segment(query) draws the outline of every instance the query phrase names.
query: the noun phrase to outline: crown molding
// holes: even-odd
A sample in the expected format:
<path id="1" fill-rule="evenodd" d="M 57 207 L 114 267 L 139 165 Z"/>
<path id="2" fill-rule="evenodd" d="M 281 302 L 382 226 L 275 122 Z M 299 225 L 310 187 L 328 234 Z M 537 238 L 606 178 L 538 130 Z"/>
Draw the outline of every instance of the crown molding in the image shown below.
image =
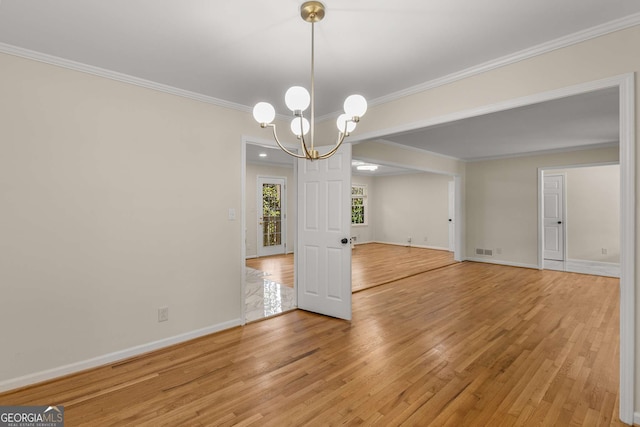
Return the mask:
<path id="1" fill-rule="evenodd" d="M 367 101 L 371 107 L 396 100 L 492 70 L 546 53 L 640 24 L 640 13 L 632 15 L 581 31 L 508 55 L 398 91 Z M 248 113 L 252 113 L 252 107 L 205 95 L 117 72 L 42 53 L 0 42 L 0 52 L 102 77 L 170 94 Z M 316 118 L 317 121 L 325 121 L 335 116 L 336 111 Z M 277 115 L 281 120 L 289 116 Z"/>
<path id="2" fill-rule="evenodd" d="M 166 93 L 222 107 L 250 113 L 252 111 L 250 107 L 243 105 L 182 89 L 106 69 L 89 65 L 34 51 L 3 43 L 0 43 L 0 53 L 12 55 L 89 74 L 133 85 Z"/>
<path id="3" fill-rule="evenodd" d="M 547 42 L 481 64 L 420 84 L 374 99 L 368 103 L 372 106 L 382 104 L 415 94 L 473 76 L 498 68 L 518 62 L 579 43 L 640 24 L 640 13 L 632 15 L 584 30 Z"/>

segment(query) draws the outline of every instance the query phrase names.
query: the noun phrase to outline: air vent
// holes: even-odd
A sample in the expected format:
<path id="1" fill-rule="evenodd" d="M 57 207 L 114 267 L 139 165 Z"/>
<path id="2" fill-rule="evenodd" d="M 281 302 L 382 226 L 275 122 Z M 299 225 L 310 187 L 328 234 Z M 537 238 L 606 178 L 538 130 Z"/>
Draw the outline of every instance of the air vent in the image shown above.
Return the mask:
<path id="1" fill-rule="evenodd" d="M 475 250 L 475 254 L 478 255 L 489 256 L 493 256 L 493 250 L 491 249 L 476 248 Z"/>

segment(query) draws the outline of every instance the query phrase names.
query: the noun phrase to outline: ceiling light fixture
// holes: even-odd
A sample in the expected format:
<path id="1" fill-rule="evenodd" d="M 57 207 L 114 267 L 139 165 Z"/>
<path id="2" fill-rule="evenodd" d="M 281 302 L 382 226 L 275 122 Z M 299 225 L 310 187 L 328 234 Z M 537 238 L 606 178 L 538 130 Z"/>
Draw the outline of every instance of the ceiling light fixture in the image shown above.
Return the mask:
<path id="1" fill-rule="evenodd" d="M 265 153 L 261 153 L 260 152 L 259 157 L 264 158 L 268 157 L 267 156 L 267 154 Z"/>
<path id="2" fill-rule="evenodd" d="M 378 169 L 378 165 L 359 165 L 358 167 L 357 165 L 357 170 L 364 171 L 375 171 Z"/>
<path id="3" fill-rule="evenodd" d="M 276 125 L 272 123 L 275 118 L 275 108 L 267 102 L 258 102 L 253 109 L 253 116 L 262 128 L 271 127 L 275 141 L 282 150 L 294 157 L 312 160 L 325 159 L 333 155 L 338 149 L 345 138 L 355 129 L 356 125 L 367 110 L 367 101 L 362 95 L 350 95 L 344 102 L 345 113 L 339 116 L 336 123 L 339 131 L 337 141 L 334 147 L 324 154 L 320 154 L 315 148 L 314 142 L 315 130 L 315 110 L 314 103 L 315 99 L 314 54 L 314 25 L 325 17 L 325 9 L 323 4 L 317 1 L 306 1 L 300 8 L 301 17 L 307 22 L 311 23 L 311 94 L 302 86 L 294 86 L 288 89 L 285 95 L 285 102 L 288 108 L 293 112 L 294 118 L 291 123 L 291 130 L 301 142 L 302 153 L 298 154 L 289 150 L 282 145 L 276 133 Z M 311 107 L 309 120 L 302 114 L 309 106 Z M 310 132 L 308 147 L 304 136 Z"/>

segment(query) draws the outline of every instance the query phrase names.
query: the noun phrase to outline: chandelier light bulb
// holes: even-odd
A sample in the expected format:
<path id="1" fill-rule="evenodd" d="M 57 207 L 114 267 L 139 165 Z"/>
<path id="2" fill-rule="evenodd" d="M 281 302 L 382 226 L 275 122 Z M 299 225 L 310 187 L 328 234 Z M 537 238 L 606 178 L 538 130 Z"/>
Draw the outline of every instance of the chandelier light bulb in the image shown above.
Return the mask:
<path id="1" fill-rule="evenodd" d="M 253 112 L 253 116 L 256 121 L 261 124 L 270 124 L 275 118 L 276 113 L 274 107 L 270 104 L 266 102 L 258 102 L 254 107 Z"/>
<path id="2" fill-rule="evenodd" d="M 346 133 L 349 133 L 354 131 L 356 127 L 356 123 L 350 120 L 354 117 L 347 114 L 343 114 L 338 117 L 338 118 L 336 122 L 337 127 L 340 132 L 345 133 L 345 121 L 346 123 Z"/>
<path id="3" fill-rule="evenodd" d="M 291 122 L 291 130 L 296 136 L 300 137 L 301 135 L 305 135 L 309 132 L 310 128 L 310 124 L 308 120 L 306 118 L 300 117 L 295 117 Z M 302 134 L 300 133 L 301 131 L 301 121 L 302 123 Z"/>
<path id="4" fill-rule="evenodd" d="M 310 95 L 308 91 L 303 87 L 299 86 L 293 86 L 286 91 L 285 98 L 285 102 L 288 108 L 292 111 L 304 111 L 309 107 L 310 103 Z"/>
<path id="5" fill-rule="evenodd" d="M 367 102 L 365 98 L 361 95 L 354 94 L 347 97 L 344 103 L 344 109 L 346 114 L 351 117 L 362 117 L 366 113 L 367 109 Z"/>

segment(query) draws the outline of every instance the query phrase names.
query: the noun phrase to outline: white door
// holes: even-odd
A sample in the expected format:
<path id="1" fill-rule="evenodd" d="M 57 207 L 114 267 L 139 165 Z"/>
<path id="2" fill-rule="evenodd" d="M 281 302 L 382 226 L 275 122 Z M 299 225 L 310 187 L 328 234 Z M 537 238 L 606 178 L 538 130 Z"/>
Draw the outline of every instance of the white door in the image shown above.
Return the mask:
<path id="1" fill-rule="evenodd" d="M 329 159 L 312 161 L 299 159 L 298 168 L 298 242 L 296 247 L 298 308 L 334 317 L 351 320 L 351 248 L 349 242 L 351 222 L 350 208 L 351 204 L 351 144 L 345 144 Z"/>
<path id="2" fill-rule="evenodd" d="M 448 184 L 448 231 L 449 249 L 450 253 L 455 251 L 455 181 L 449 181 Z"/>
<path id="3" fill-rule="evenodd" d="M 544 221 L 544 259 L 564 261 L 564 229 L 565 225 L 564 212 L 564 176 L 560 175 L 544 175 L 543 205 Z"/>
<path id="4" fill-rule="evenodd" d="M 286 178 L 258 177 L 257 182 L 257 205 L 258 209 L 257 226 L 257 250 L 258 256 L 266 256 L 286 253 Z"/>

